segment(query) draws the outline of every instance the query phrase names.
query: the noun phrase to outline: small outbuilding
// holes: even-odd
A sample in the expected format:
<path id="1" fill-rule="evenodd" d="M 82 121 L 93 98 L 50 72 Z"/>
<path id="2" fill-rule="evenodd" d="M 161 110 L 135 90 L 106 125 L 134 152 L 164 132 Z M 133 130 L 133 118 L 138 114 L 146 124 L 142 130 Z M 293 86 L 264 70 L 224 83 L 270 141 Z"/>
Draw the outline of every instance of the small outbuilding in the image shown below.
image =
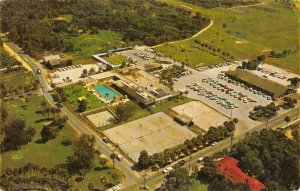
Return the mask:
<path id="1" fill-rule="evenodd" d="M 43 61 L 44 65 L 51 69 L 62 65 L 63 63 L 61 58 L 60 55 L 52 55 L 48 56 L 45 56 L 43 59 Z"/>

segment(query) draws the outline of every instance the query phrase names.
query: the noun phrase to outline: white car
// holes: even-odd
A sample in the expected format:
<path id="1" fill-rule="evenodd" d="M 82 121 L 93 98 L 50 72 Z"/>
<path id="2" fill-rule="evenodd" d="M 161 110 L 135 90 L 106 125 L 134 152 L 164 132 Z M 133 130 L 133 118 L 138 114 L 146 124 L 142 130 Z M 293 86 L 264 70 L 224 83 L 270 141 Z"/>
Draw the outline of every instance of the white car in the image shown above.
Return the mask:
<path id="1" fill-rule="evenodd" d="M 168 167 L 162 171 L 164 172 L 162 173 L 167 173 L 173 170 L 173 168 L 172 167 Z"/>
<path id="2" fill-rule="evenodd" d="M 117 186 L 113 188 L 112 187 L 111 191 L 120 191 L 120 187 L 118 186 Z"/>
<path id="3" fill-rule="evenodd" d="M 204 158 L 202 157 L 201 156 L 198 160 L 199 163 L 202 163 Z"/>
<path id="4" fill-rule="evenodd" d="M 213 146 L 214 146 L 218 144 L 218 142 L 214 142 L 210 145 Z"/>

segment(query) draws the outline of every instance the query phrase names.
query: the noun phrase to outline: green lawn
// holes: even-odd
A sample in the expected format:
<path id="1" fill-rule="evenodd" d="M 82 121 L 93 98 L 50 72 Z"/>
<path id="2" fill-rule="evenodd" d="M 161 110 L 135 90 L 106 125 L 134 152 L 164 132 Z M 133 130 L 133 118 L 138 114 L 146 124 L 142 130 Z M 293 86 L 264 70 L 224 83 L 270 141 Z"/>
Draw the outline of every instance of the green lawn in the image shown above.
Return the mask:
<path id="1" fill-rule="evenodd" d="M 200 183 L 198 180 L 193 180 L 193 181 L 189 188 L 189 191 L 206 191 L 208 190 L 208 186 Z"/>
<path id="2" fill-rule="evenodd" d="M 91 169 L 86 175 L 83 182 L 76 182 L 75 187 L 73 188 L 77 188 L 83 190 L 87 190 L 87 186 L 90 182 L 94 183 L 95 187 L 95 189 L 104 190 L 108 189 L 110 187 L 105 187 L 105 185 L 106 183 L 101 182 L 101 178 L 104 176 L 108 177 L 107 178 L 107 182 L 111 183 L 114 185 L 119 184 L 122 178 L 122 174 L 118 171 L 117 170 L 112 168 L 112 164 L 110 163 L 104 164 L 106 165 L 101 165 L 99 162 L 100 157 L 97 157 L 97 155 L 94 159 L 93 164 Z"/>
<path id="3" fill-rule="evenodd" d="M 1 75 L 0 82 L 1 82 L 5 84 L 7 88 L 10 87 L 16 88 L 19 86 L 23 86 L 23 87 L 27 85 L 32 85 L 32 84 L 35 80 L 35 79 L 32 73 L 21 67 L 21 68 L 22 69 L 18 70 L 11 71 L 8 73 L 4 71 L 0 71 L 0 77 Z"/>
<path id="4" fill-rule="evenodd" d="M 117 65 L 119 65 L 123 63 L 124 61 L 125 63 L 128 62 L 127 60 L 119 55 L 115 54 L 114 54 L 110 57 L 107 56 L 103 57 L 103 58 L 112 64 Z"/>
<path id="5" fill-rule="evenodd" d="M 77 64 L 85 64 L 93 62 L 96 62 L 92 59 L 92 55 L 95 54 L 107 51 L 115 47 L 124 46 L 122 40 L 122 35 L 118 33 L 108 30 L 101 30 L 100 29 L 99 34 L 91 34 L 87 33 L 79 35 L 76 37 L 70 37 L 70 39 L 74 46 L 75 50 L 76 51 L 67 52 L 66 54 L 72 58 L 74 63 Z"/>
<path id="6" fill-rule="evenodd" d="M 1 153 L 1 155 L 3 166 L 13 168 L 19 167 L 26 164 L 30 162 L 41 165 L 41 166 L 50 167 L 64 163 L 66 162 L 67 156 L 71 155 L 72 151 L 71 147 L 62 146 L 61 141 L 65 139 L 71 140 L 77 135 L 72 128 L 68 125 L 61 130 L 60 130 L 58 135 L 55 140 L 51 140 L 44 144 L 39 144 L 34 142 L 41 138 L 40 132 L 42 128 L 45 121 L 42 121 L 44 115 L 37 113 L 35 113 L 41 109 L 40 103 L 45 98 L 42 96 L 29 96 L 29 101 L 28 107 L 26 102 L 22 99 L 12 100 L 4 102 L 4 104 L 7 108 L 9 114 L 9 118 L 17 118 L 24 119 L 27 126 L 31 126 L 36 129 L 36 133 L 32 141 L 28 144 L 22 147 L 22 149 L 17 151 L 12 151 Z"/>
<path id="7" fill-rule="evenodd" d="M 32 141 L 17 151 L 12 151 L 1 153 L 2 167 L 9 168 L 18 168 L 30 162 L 40 166 L 50 168 L 61 164 L 65 164 L 68 156 L 72 155 L 72 146 L 63 146 L 61 143 L 62 140 L 72 140 L 79 135 L 68 125 L 68 124 L 60 131 L 56 138 L 45 143 L 41 144 L 34 142 L 41 138 L 40 132 L 44 123 L 45 122 L 37 122 L 43 118 L 43 115 L 36 112 L 41 109 L 40 102 L 44 100 L 43 96 L 31 96 L 28 106 L 26 102 L 22 99 L 6 101 L 4 103 L 8 110 L 9 118 L 20 118 L 26 120 L 26 125 L 34 127 L 36 129 L 36 133 Z M 95 188 L 103 190 L 106 188 L 104 183 L 100 182 L 100 177 L 104 176 L 108 177 L 107 181 L 113 184 L 113 185 L 118 184 L 122 176 L 119 171 L 112 169 L 112 165 L 108 163 L 104 165 L 100 165 L 98 156 L 95 156 L 92 168 L 86 175 L 83 182 L 76 182 L 74 187 L 86 191 L 88 183 L 92 182 L 95 186 Z M 114 173 L 115 178 L 112 177 Z"/>
<path id="8" fill-rule="evenodd" d="M 88 102 L 88 105 L 86 110 L 90 110 L 105 106 L 105 103 L 101 102 L 102 101 L 93 94 L 86 89 L 80 84 L 74 84 L 64 87 L 63 89 L 67 98 L 68 102 L 76 109 L 78 108 L 78 101 L 77 103 L 78 98 L 83 97 L 85 97 Z"/>
<path id="9" fill-rule="evenodd" d="M 274 50 L 279 53 L 285 49 L 295 50 L 299 50 L 299 44 L 298 31 L 299 29 L 297 13 L 273 1 L 264 0 L 265 4 L 260 6 L 238 8 L 238 10 L 219 8 L 207 9 L 195 6 L 191 4 L 183 2 L 179 0 L 160 0 L 170 4 L 182 7 L 182 5 L 191 8 L 192 12 L 199 11 L 214 21 L 212 27 L 194 39 L 167 45 L 155 48 L 165 54 L 181 61 L 188 59 L 190 66 L 195 66 L 200 63 L 213 64 L 220 62 L 220 58 L 211 54 L 192 47 L 196 46 L 195 39 L 211 44 L 223 51 L 229 52 L 236 59 L 252 59 L 261 54 L 269 55 L 269 50 Z M 293 71 L 299 73 L 299 52 L 292 54 L 284 58 L 280 58 L 274 59 L 268 58 L 267 62 Z M 223 26 L 224 22 L 226 25 L 225 29 Z"/>

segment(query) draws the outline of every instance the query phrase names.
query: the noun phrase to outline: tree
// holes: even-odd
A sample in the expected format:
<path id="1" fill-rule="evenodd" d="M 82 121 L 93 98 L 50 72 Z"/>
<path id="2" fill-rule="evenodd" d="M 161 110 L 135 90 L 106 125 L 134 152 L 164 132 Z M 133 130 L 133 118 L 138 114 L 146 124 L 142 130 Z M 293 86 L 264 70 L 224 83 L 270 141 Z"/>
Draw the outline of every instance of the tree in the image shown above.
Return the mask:
<path id="1" fill-rule="evenodd" d="M 93 183 L 89 183 L 88 186 L 89 191 L 93 191 L 95 187 Z"/>
<path id="2" fill-rule="evenodd" d="M 6 150 L 11 150 L 11 149 L 15 150 L 19 149 L 21 145 L 23 145 L 27 144 L 31 140 L 35 133 L 35 129 L 31 128 L 33 127 L 27 127 L 26 129 L 25 121 L 20 119 L 16 119 L 9 122 L 9 123 L 5 125 L 3 130 L 5 135 L 3 143 Z"/>
<path id="3" fill-rule="evenodd" d="M 1 120 L 2 122 L 6 122 L 8 117 L 8 113 L 6 108 L 4 104 L 1 104 L 0 108 L 1 106 Z"/>
<path id="4" fill-rule="evenodd" d="M 89 135 L 83 134 L 75 141 L 73 151 L 73 156 L 69 157 L 68 156 L 67 162 L 68 168 L 70 172 L 77 172 L 81 170 L 82 169 L 88 169 L 91 167 L 93 159 L 94 159 L 94 151 L 95 137 Z"/>
<path id="5" fill-rule="evenodd" d="M 78 100 L 79 105 L 78 103 L 78 110 L 77 108 L 78 112 L 84 112 L 86 110 L 87 106 L 87 104 L 88 104 L 86 99 L 80 99 L 82 100 Z"/>
<path id="6" fill-rule="evenodd" d="M 114 169 L 115 161 L 116 157 L 117 159 L 117 155 L 114 153 L 113 152 L 110 156 L 110 157 L 113 161 L 113 167 Z"/>
<path id="7" fill-rule="evenodd" d="M 287 126 L 288 124 L 291 120 L 290 116 L 286 116 L 284 119 L 286 123 L 287 121 Z"/>
<path id="8" fill-rule="evenodd" d="M 200 181 L 204 183 L 208 183 L 212 181 L 217 175 L 217 166 L 213 159 L 208 157 L 204 157 L 203 164 L 204 167 L 198 172 L 197 177 Z"/>
<path id="9" fill-rule="evenodd" d="M 175 165 L 173 170 L 166 176 L 166 181 L 165 186 L 167 190 L 182 191 L 188 191 L 188 188 L 190 179 L 188 171 L 184 168 L 182 168 L 178 165 Z"/>
<path id="10" fill-rule="evenodd" d="M 129 117 L 133 115 L 135 113 L 136 107 L 133 102 L 128 102 L 124 104 L 120 104 L 116 107 L 115 111 L 117 116 L 120 120 L 125 120 Z"/>
<path id="11" fill-rule="evenodd" d="M 300 82 L 300 78 L 299 77 L 295 77 L 293 78 L 288 78 L 287 81 L 289 81 L 291 86 L 298 87 Z"/>
<path id="12" fill-rule="evenodd" d="M 41 132 L 40 133 L 42 137 L 42 140 L 47 141 L 51 139 L 54 139 L 56 136 L 56 132 L 54 128 L 48 125 L 43 127 Z"/>
<path id="13" fill-rule="evenodd" d="M 87 69 L 83 69 L 81 76 L 83 78 L 88 76 L 88 72 Z"/>
<path id="14" fill-rule="evenodd" d="M 140 155 L 138 161 L 138 165 L 140 169 L 147 169 L 149 167 L 150 163 L 150 158 L 146 150 L 144 150 L 140 152 Z"/>

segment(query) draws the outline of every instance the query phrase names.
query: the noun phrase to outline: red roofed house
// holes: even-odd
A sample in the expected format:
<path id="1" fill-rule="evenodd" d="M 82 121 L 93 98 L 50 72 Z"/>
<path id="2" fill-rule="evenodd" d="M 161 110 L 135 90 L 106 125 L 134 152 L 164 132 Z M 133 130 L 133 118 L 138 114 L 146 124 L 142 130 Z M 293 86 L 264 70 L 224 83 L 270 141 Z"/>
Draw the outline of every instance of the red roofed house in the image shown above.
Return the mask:
<path id="1" fill-rule="evenodd" d="M 248 184 L 251 190 L 252 191 L 259 191 L 265 188 L 266 188 L 265 185 L 256 179 L 249 176 L 240 169 L 237 165 L 239 161 L 236 159 L 232 157 L 226 157 L 219 161 L 218 162 L 218 166 L 221 173 L 223 175 L 234 183 L 239 183 Z"/>

